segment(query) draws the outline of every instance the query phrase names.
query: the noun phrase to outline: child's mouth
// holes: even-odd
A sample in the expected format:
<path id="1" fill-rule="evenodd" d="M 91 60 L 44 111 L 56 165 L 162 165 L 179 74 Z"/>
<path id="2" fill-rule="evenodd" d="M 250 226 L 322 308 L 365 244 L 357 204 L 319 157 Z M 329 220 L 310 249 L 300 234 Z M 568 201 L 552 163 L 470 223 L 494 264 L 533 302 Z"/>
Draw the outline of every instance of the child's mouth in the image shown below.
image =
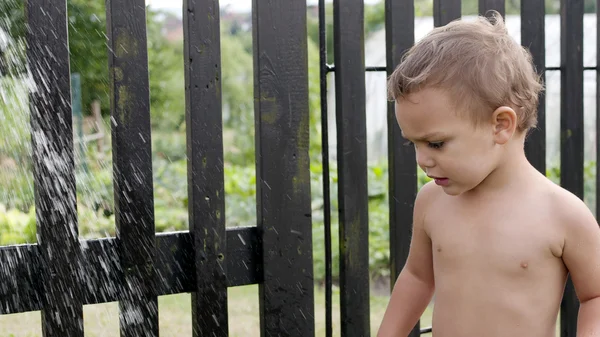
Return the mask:
<path id="1" fill-rule="evenodd" d="M 435 183 L 440 186 L 447 186 L 449 182 L 449 179 L 447 178 L 431 177 L 432 178 L 433 178 Z"/>

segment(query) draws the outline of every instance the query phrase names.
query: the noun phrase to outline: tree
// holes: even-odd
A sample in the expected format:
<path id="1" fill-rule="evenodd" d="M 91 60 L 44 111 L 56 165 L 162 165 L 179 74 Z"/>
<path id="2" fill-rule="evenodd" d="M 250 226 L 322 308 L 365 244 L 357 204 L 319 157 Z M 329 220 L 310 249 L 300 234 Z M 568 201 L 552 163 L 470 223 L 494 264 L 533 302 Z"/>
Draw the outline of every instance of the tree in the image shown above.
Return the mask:
<path id="1" fill-rule="evenodd" d="M 105 116 L 109 114 L 110 95 L 108 61 L 108 39 L 106 35 L 106 13 L 104 0 L 71 0 L 67 3 L 70 62 L 71 73 L 80 73 L 82 80 L 82 105 L 84 109 L 84 114 L 89 114 L 92 101 L 97 100 L 101 102 L 102 112 Z M 169 104 L 168 89 L 172 87 L 168 85 L 171 78 L 171 71 L 175 68 L 183 65 L 183 59 L 177 55 L 177 47 L 169 43 L 161 33 L 162 26 L 157 17 L 160 12 L 148 9 L 147 14 L 147 34 L 149 50 L 149 69 L 150 75 L 151 105 L 153 112 L 164 109 Z M 8 56 L 6 50 L 0 57 L 0 64 L 11 71 L 4 71 L 10 76 L 25 72 L 26 61 L 25 46 L 26 23 L 24 1 L 17 1 L 9 0 L 0 2 L 0 30 L 6 31 L 18 48 L 11 48 L 12 55 Z"/>

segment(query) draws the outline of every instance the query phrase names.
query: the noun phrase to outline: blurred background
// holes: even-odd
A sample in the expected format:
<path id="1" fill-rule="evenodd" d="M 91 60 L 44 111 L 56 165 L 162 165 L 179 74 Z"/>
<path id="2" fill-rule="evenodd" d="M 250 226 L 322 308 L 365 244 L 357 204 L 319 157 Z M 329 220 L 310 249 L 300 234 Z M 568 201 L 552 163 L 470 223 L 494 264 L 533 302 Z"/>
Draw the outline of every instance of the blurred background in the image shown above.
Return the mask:
<path id="1" fill-rule="evenodd" d="M 71 58 L 74 133 L 79 225 L 82 239 L 115 236 L 112 166 L 108 57 L 105 0 L 68 0 L 69 43 Z M 182 6 L 179 0 L 147 0 L 147 27 L 156 232 L 188 230 L 186 141 Z M 25 23 L 24 0 L 1 0 L 0 5 L 0 245 L 36 242 L 28 93 L 32 88 L 25 56 Z M 221 54 L 226 206 L 226 222 L 228 227 L 256 225 L 252 26 L 251 0 L 221 0 Z M 372 326 L 377 328 L 389 296 L 389 255 L 386 72 L 369 72 L 365 74 L 369 175 L 369 257 L 372 285 Z M 313 245 L 317 332 L 324 329 L 324 295 L 321 287 L 325 277 L 321 124 L 319 73 L 318 1 L 308 0 L 308 26 L 310 137 L 310 164 L 312 181 Z M 585 149 L 585 201 L 595 214 L 596 120 L 596 71 L 586 71 L 584 75 Z M 548 176 L 557 182 L 559 178 L 560 72 L 546 73 L 547 157 Z M 232 336 L 258 335 L 258 294 L 255 285 L 230 289 L 230 315 Z M 383 0 L 367 0 L 365 4 L 365 61 L 367 66 L 385 66 L 385 10 Z M 328 74 L 328 105 L 334 284 L 338 273 L 337 177 L 336 156 L 334 74 Z M 189 293 L 161 297 L 161 334 L 168 336 L 191 336 Z M 86 307 L 86 335 L 111 336 L 119 329 L 116 302 Z M 546 0 L 546 66 L 560 67 L 560 33 L 559 0 Z M 0 316 L 0 337 L 6 331 L 12 336 L 39 336 L 39 324 L 32 324 L 31 319 L 40 320 L 38 313 Z M 585 0 L 584 37 L 584 66 L 596 66 L 596 0 Z M 415 39 L 419 39 L 433 28 L 432 10 L 433 0 L 415 0 Z M 507 27 L 516 40 L 520 41 L 520 0 L 506 0 Z M 329 0 L 326 4 L 327 62 L 333 64 L 333 6 Z M 478 0 L 462 0 L 462 14 L 467 18 L 477 13 Z M 424 313 L 423 326 L 430 324 L 430 311 Z M 419 169 L 419 187 L 427 180 Z"/>

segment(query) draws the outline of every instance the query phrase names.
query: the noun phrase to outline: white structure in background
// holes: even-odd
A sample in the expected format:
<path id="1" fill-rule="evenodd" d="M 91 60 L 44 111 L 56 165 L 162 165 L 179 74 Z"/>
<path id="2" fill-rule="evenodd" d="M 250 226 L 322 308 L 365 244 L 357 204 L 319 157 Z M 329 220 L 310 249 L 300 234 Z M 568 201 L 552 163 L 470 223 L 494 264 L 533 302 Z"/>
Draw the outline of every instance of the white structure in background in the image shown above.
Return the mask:
<path id="1" fill-rule="evenodd" d="M 384 160 L 387 155 L 387 105 L 386 76 L 385 72 L 366 72 L 366 103 L 368 154 L 368 161 Z M 545 99 L 546 103 L 547 151 L 547 165 L 558 165 L 560 158 L 560 144 L 559 140 L 560 120 L 560 71 L 547 71 Z M 596 71 L 584 71 L 584 116 L 585 120 L 584 135 L 584 142 L 585 160 L 595 160 L 596 80 Z M 560 15 L 547 15 L 545 20 L 546 62 L 546 67 L 560 67 Z M 366 66 L 386 66 L 385 30 L 381 29 L 365 39 L 365 60 Z M 596 66 L 596 14 L 586 14 L 584 18 L 584 66 Z M 330 73 L 328 81 L 328 115 L 330 141 L 329 145 L 332 160 L 336 159 L 335 93 L 334 74 Z M 433 17 L 421 17 L 415 19 L 415 40 L 419 42 L 433 27 Z M 521 27 L 520 15 L 511 15 L 506 18 L 506 25 L 511 35 L 520 43 Z M 462 20 L 472 20 L 474 16 L 465 16 Z"/>

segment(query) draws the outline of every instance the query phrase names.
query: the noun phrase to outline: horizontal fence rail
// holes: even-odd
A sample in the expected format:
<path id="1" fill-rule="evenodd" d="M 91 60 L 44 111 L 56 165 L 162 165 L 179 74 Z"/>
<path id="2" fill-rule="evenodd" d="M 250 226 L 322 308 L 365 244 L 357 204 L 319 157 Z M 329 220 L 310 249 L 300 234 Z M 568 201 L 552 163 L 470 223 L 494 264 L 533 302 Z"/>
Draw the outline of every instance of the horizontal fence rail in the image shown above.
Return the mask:
<path id="1" fill-rule="evenodd" d="M 0 314 L 11 314 L 39 310 L 43 309 L 42 300 L 44 296 L 43 281 L 39 276 L 43 265 L 40 246 L 36 244 L 0 247 L 0 264 L 2 272 L 0 276 Z M 106 238 L 82 241 L 82 262 L 81 277 L 84 282 L 82 289 L 82 304 L 93 304 L 117 301 L 124 299 L 126 286 L 123 277 L 123 271 L 119 261 L 116 238 Z M 197 279 L 195 271 L 193 241 L 189 232 L 176 232 L 156 234 L 156 253 L 152 263 L 155 267 L 157 275 L 153 284 L 153 296 L 157 296 L 196 291 Z M 257 227 L 227 229 L 227 265 L 227 287 L 255 284 L 262 282 L 261 255 Z"/>

